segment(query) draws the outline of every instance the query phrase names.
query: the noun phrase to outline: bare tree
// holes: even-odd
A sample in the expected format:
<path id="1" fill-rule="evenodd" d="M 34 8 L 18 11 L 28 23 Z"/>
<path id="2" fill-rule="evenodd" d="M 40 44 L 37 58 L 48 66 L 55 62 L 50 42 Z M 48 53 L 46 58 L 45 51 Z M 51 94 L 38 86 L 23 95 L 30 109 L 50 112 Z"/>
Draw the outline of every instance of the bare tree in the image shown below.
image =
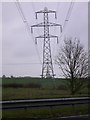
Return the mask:
<path id="1" fill-rule="evenodd" d="M 65 38 L 64 42 L 64 46 L 60 49 L 57 56 L 56 57 L 56 64 L 58 64 L 60 69 L 62 70 L 64 77 L 68 78 L 70 78 L 66 80 L 68 80 L 68 85 L 70 86 L 68 86 L 71 92 L 71 94 L 75 94 L 84 84 L 83 80 L 80 79 L 82 78 L 86 78 L 88 74 L 88 61 L 87 54 L 84 49 L 84 48 L 80 43 L 80 41 L 75 38 L 75 40 L 72 40 L 72 38 Z"/>

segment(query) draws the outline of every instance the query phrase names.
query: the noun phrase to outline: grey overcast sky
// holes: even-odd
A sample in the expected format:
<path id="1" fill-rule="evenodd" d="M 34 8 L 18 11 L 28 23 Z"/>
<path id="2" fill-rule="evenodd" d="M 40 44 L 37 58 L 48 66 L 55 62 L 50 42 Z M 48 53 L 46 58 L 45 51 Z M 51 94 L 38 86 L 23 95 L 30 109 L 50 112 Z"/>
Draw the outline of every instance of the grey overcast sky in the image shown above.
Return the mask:
<path id="1" fill-rule="evenodd" d="M 29 34 L 24 23 L 23 22 L 19 12 L 14 2 L 3 2 L 2 5 L 2 52 L 2 74 L 4 74 L 7 76 L 12 76 L 10 75 L 17 76 L 33 76 L 38 77 L 41 75 L 42 65 L 40 64 L 42 61 L 42 55 L 43 43 L 43 39 L 38 39 L 38 43 L 36 46 L 34 42 L 34 37 L 43 34 L 42 29 L 38 28 L 35 28 L 33 32 L 33 34 Z M 51 28 L 51 31 L 50 29 L 51 34 L 58 35 L 59 37 L 59 44 L 57 45 L 55 39 L 51 39 L 52 57 L 54 63 L 55 56 L 57 53 L 58 48 L 61 46 L 63 46 L 63 40 L 65 36 L 67 37 L 71 37 L 75 38 L 75 37 L 79 38 L 86 50 L 88 49 L 88 2 L 75 2 L 72 10 L 71 15 L 64 31 L 63 32 L 61 39 L 60 40 L 60 35 L 61 35 L 59 27 Z M 55 20 L 53 15 L 50 15 L 50 17 L 49 21 L 58 23 L 62 25 L 63 25 L 69 8 L 70 6 L 70 2 L 20 2 L 23 12 L 28 22 L 29 26 L 39 23 L 43 21 L 43 16 L 42 14 L 38 15 L 38 20 L 35 19 L 35 11 L 42 10 L 46 7 L 51 10 L 56 10 L 57 12 L 57 20 Z M 57 65 L 54 64 L 54 71 L 56 75 L 56 77 L 62 76 L 62 74 Z"/>

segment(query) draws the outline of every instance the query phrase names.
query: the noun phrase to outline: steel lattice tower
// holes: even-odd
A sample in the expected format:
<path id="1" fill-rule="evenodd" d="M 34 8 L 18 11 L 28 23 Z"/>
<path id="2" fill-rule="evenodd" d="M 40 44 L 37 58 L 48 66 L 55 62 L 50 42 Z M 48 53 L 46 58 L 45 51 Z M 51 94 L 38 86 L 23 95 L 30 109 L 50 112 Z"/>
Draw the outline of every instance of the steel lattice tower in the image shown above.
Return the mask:
<path id="1" fill-rule="evenodd" d="M 36 37 L 35 38 L 35 42 L 37 45 L 37 39 L 39 38 L 43 38 L 44 39 L 43 46 L 43 60 L 42 71 L 42 75 L 41 76 L 46 78 L 51 77 L 52 79 L 55 75 L 53 69 L 52 59 L 51 54 L 50 37 L 51 38 L 57 38 L 57 44 L 58 42 L 58 36 L 50 35 L 49 30 L 51 25 L 52 26 L 60 26 L 61 31 L 62 33 L 62 26 L 59 24 L 49 22 L 49 13 L 54 13 L 55 15 L 55 19 L 56 17 L 56 11 L 48 10 L 45 6 L 44 10 L 38 11 L 39 12 L 35 12 L 36 16 L 36 20 L 37 19 L 37 15 L 40 13 L 42 13 L 44 16 L 44 22 L 36 25 L 32 25 L 31 28 L 31 32 L 33 32 L 33 27 L 43 27 L 44 29 L 44 34 L 40 36 Z"/>

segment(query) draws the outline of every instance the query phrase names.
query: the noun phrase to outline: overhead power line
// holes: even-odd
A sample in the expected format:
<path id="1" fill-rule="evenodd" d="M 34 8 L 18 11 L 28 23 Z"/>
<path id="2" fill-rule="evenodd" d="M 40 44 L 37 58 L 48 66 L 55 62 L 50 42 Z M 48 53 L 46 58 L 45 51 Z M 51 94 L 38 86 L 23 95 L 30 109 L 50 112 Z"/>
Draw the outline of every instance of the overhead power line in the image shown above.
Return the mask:
<path id="1" fill-rule="evenodd" d="M 75 1 L 74 3 L 75 0 L 73 0 L 70 2 L 69 9 L 68 10 L 64 21 L 62 33 L 61 33 L 60 38 L 60 40 L 62 36 L 66 27 L 71 15 L 74 5 Z M 59 12 L 61 3 L 59 0 L 57 3 L 56 9 L 57 13 L 57 17 L 58 15 L 58 14 L 60 11 Z M 54 44 L 54 50 L 53 54 L 54 54 L 56 50 L 56 46 Z M 57 19 L 54 20 L 57 21 Z M 56 31 L 56 30 L 57 29 L 53 30 Z"/>
<path id="2" fill-rule="evenodd" d="M 65 29 L 67 22 L 68 22 L 71 15 L 72 10 L 74 5 L 74 0 L 72 0 L 72 3 L 71 1 L 70 6 L 68 10 L 64 24 L 63 29 Z"/>
<path id="3" fill-rule="evenodd" d="M 31 36 L 33 41 L 34 43 L 34 38 L 30 31 L 30 25 L 29 25 L 27 20 L 23 12 L 21 5 L 18 0 L 16 0 L 16 2 L 15 3 L 21 17 L 23 22 L 25 23 L 27 31 L 30 37 Z M 38 57 L 39 60 L 41 64 L 42 64 L 39 53 L 37 46 L 35 46 Z"/>
<path id="4" fill-rule="evenodd" d="M 62 2 L 57 2 L 56 7 L 56 16 L 58 16 L 58 12 L 61 12 L 59 11 L 61 3 Z M 54 47 L 53 54 L 54 57 L 57 55 L 55 54 L 57 50 L 56 47 L 57 49 L 56 44 L 53 44 L 53 49 Z M 54 30 L 57 35 L 57 30 L 55 26 L 54 29 Z M 57 19 L 54 19 L 56 24 L 57 20 Z M 62 32 L 61 33 L 62 35 Z"/>
<path id="5" fill-rule="evenodd" d="M 18 0 L 15 1 L 17 2 L 15 2 L 18 10 L 23 21 L 23 22 L 27 22 L 27 21 L 23 13 L 22 7 L 21 6 Z"/>
<path id="6" fill-rule="evenodd" d="M 34 2 L 30 3 L 32 4 L 32 8 L 34 15 L 36 11 L 36 8 Z M 37 32 L 40 36 L 40 30 L 38 26 L 37 28 Z M 38 23 L 38 18 L 37 21 L 35 17 L 35 21 L 37 25 Z M 41 42 L 41 41 L 40 40 L 40 42 Z M 36 45 L 36 44 L 35 43 L 35 45 Z"/>
<path id="7" fill-rule="evenodd" d="M 69 8 L 67 12 L 66 17 L 64 21 L 63 28 L 63 30 L 60 36 L 60 40 L 63 34 L 67 24 L 70 18 L 74 5 L 75 1 L 74 3 L 75 0 L 72 0 L 70 4 Z"/>

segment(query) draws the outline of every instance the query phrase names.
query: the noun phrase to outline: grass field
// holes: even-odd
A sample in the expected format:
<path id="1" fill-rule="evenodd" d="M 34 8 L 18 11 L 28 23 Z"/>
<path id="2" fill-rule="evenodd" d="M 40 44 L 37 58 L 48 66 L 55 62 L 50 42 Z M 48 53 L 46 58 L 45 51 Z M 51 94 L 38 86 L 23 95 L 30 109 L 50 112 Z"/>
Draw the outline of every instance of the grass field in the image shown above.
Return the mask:
<path id="1" fill-rule="evenodd" d="M 46 89 L 30 88 L 5 88 L 1 91 L 3 91 L 2 98 L 3 100 L 7 100 L 22 99 L 32 99 L 47 98 L 52 98 L 67 97 L 73 97 L 84 96 L 88 96 L 87 92 L 85 91 L 83 91 L 77 94 L 72 96 L 73 95 L 69 95 L 71 94 L 66 90 L 54 90 L 56 89 L 52 90 Z"/>
<path id="2" fill-rule="evenodd" d="M 19 78 L 21 77 L 17 78 L 8 78 L 2 79 L 2 85 L 9 84 L 24 84 L 22 85 L 28 84 L 32 84 L 30 83 L 40 85 L 43 87 L 41 88 L 48 88 L 52 89 L 54 87 L 58 87 L 60 84 L 62 86 L 66 84 L 66 80 L 64 79 L 57 79 L 59 78 L 55 79 L 46 79 L 42 78 L 44 79 L 39 78 L 35 78 L 25 77 L 21 78 L 23 77 Z"/>
<path id="3" fill-rule="evenodd" d="M 66 86 L 67 82 L 65 79 L 45 79 L 35 78 L 31 78 L 25 77 L 27 78 L 6 78 L 2 80 L 2 86 L 3 84 L 2 91 L 2 99 L 4 100 L 25 99 L 31 99 L 48 98 L 52 98 L 67 97 L 71 97 L 84 96 L 88 96 L 88 88 L 86 87 L 80 91 L 75 95 L 74 96 L 70 95 L 70 91 L 69 90 Z"/>

